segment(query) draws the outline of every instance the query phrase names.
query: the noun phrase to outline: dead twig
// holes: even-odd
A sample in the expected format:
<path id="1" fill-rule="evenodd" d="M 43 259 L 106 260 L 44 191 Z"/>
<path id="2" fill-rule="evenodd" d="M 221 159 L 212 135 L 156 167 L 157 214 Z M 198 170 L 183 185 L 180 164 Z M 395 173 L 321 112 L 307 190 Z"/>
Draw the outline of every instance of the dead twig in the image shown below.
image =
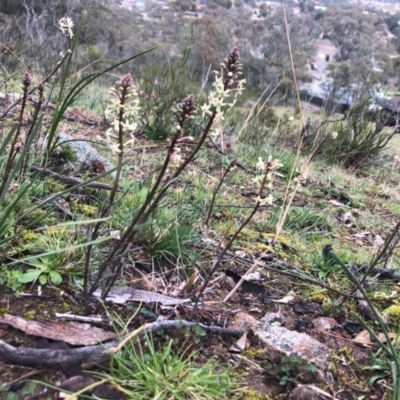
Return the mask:
<path id="1" fill-rule="evenodd" d="M 0 341 L 0 357 L 9 363 L 21 365 L 34 366 L 52 366 L 68 362 L 100 363 L 109 360 L 114 353 L 114 350 L 127 338 L 132 337 L 132 333 L 121 338 L 121 341 L 116 340 L 103 344 L 78 348 L 73 348 L 65 350 L 39 349 L 20 347 L 19 348 L 12 346 L 1 340 Z M 165 321 L 159 321 L 145 326 L 134 336 L 143 336 L 147 334 L 155 332 L 161 329 L 184 328 L 198 327 L 210 333 L 227 335 L 237 337 L 242 337 L 243 330 L 237 330 L 229 329 L 217 326 L 210 326 L 199 323 L 195 323 L 183 320 L 175 320 L 171 321 L 167 320 Z"/>

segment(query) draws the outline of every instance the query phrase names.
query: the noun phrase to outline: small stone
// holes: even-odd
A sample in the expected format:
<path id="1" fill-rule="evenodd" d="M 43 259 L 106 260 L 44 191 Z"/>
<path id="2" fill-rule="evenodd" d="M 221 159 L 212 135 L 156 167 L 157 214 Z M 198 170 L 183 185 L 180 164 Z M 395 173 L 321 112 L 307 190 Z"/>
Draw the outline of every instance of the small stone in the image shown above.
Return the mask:
<path id="1" fill-rule="evenodd" d="M 277 322 L 279 324 L 282 325 L 283 323 L 283 315 L 279 312 L 275 312 L 277 313 L 267 313 L 261 320 L 261 321 L 271 325 L 274 324 L 275 326 Z"/>
<path id="2" fill-rule="evenodd" d="M 247 334 L 252 328 L 253 330 L 261 323 L 257 319 L 250 315 L 244 312 L 239 312 L 233 316 L 229 322 L 228 327 L 231 329 L 240 330 L 244 330 Z"/>
<path id="3" fill-rule="evenodd" d="M 312 389 L 306 386 L 302 385 L 298 385 L 297 387 L 293 389 L 289 396 L 289 400 L 318 400 L 318 393 Z"/>
<path id="4" fill-rule="evenodd" d="M 261 276 L 260 272 L 256 271 L 252 273 L 246 275 L 245 278 L 248 281 L 259 281 L 261 280 Z"/>
<path id="5" fill-rule="evenodd" d="M 319 318 L 315 318 L 312 322 L 315 329 L 324 330 L 331 330 L 338 325 L 337 321 L 335 319 L 327 317 L 317 317 Z"/>
<path id="6" fill-rule="evenodd" d="M 96 381 L 92 378 L 87 376 L 86 377 L 79 375 L 70 378 L 66 380 L 59 386 L 60 388 L 68 391 L 75 392 L 80 390 L 94 383 Z"/>

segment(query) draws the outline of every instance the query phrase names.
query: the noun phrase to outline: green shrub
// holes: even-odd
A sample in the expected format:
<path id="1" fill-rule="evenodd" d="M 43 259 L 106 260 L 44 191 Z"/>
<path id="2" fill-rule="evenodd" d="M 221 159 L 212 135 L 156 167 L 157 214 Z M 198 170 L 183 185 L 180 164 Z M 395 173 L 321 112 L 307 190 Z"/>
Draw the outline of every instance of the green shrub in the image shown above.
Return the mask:
<path id="1" fill-rule="evenodd" d="M 377 112 L 374 117 L 375 121 L 372 121 L 370 108 L 371 104 L 368 100 L 352 107 L 348 112 L 345 119 L 332 125 L 325 125 L 324 130 L 327 140 L 322 148 L 321 155 L 327 162 L 339 164 L 346 168 L 359 169 L 369 165 L 387 146 L 394 133 L 386 133 L 384 129 L 387 116 L 383 112 Z"/>

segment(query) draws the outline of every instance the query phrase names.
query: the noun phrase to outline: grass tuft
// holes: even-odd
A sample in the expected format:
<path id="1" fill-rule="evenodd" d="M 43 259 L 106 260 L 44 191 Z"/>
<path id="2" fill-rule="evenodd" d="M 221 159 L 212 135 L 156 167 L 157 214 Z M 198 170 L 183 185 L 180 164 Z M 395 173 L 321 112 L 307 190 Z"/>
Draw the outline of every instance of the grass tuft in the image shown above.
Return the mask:
<path id="1" fill-rule="evenodd" d="M 112 385 L 120 390 L 130 399 L 153 399 L 162 400 L 173 399 L 178 400 L 201 399 L 224 399 L 233 398 L 230 396 L 235 380 L 230 375 L 230 370 L 225 368 L 221 371 L 221 367 L 213 359 L 199 366 L 193 360 L 196 354 L 188 354 L 187 350 L 174 350 L 172 340 L 158 350 L 152 339 L 147 338 L 144 346 L 138 341 L 131 341 L 112 359 L 111 373 L 105 375 Z"/>

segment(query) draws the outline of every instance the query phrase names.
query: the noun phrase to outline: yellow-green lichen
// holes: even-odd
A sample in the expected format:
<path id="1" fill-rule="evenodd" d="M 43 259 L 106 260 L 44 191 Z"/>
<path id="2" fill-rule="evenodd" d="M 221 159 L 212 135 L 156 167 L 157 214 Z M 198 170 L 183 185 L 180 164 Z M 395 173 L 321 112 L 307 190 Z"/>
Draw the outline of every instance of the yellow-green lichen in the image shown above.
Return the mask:
<path id="1" fill-rule="evenodd" d="M 58 193 L 63 191 L 66 189 L 66 185 L 58 180 L 52 179 L 54 178 L 50 178 L 46 181 L 48 189 L 50 193 Z"/>
<path id="2" fill-rule="evenodd" d="M 245 400 L 272 400 L 271 397 L 265 394 L 262 394 L 254 390 L 246 390 L 243 392 L 242 399 Z"/>
<path id="3" fill-rule="evenodd" d="M 253 359 L 264 360 L 265 360 L 266 357 L 265 352 L 263 349 L 247 349 L 244 354 L 248 357 Z"/>
<path id="4" fill-rule="evenodd" d="M 98 211 L 97 207 L 85 204 L 79 204 L 75 203 L 74 205 L 73 203 L 73 208 L 89 217 L 94 217 L 97 215 L 97 211 Z"/>
<path id="5" fill-rule="evenodd" d="M 330 303 L 330 299 L 328 298 L 326 292 L 324 291 L 319 292 L 310 294 L 309 299 L 313 301 L 320 302 L 324 304 L 328 304 Z"/>
<path id="6" fill-rule="evenodd" d="M 384 310 L 383 313 L 385 315 L 389 317 L 390 322 L 395 323 L 396 323 L 400 322 L 400 305 L 396 305 L 394 304 Z"/>
<path id="7" fill-rule="evenodd" d="M 240 238 L 245 239 L 243 240 L 249 239 L 253 241 L 259 240 L 260 236 L 259 232 L 252 230 L 248 228 L 244 228 L 240 233 L 238 236 L 238 238 Z"/>
<path id="8" fill-rule="evenodd" d="M 28 320 L 33 320 L 36 314 L 36 311 L 34 310 L 30 310 L 32 311 L 28 311 L 23 314 L 23 317 Z"/>
<path id="9" fill-rule="evenodd" d="M 7 307 L 2 307 L 4 308 L 0 308 L 0 318 L 4 316 L 4 314 L 7 314 L 9 310 Z"/>
<path id="10" fill-rule="evenodd" d="M 22 243 L 28 243 L 33 242 L 37 240 L 39 236 L 38 234 L 32 231 L 25 231 L 25 230 L 21 232 L 20 238 L 19 238 Z"/>

